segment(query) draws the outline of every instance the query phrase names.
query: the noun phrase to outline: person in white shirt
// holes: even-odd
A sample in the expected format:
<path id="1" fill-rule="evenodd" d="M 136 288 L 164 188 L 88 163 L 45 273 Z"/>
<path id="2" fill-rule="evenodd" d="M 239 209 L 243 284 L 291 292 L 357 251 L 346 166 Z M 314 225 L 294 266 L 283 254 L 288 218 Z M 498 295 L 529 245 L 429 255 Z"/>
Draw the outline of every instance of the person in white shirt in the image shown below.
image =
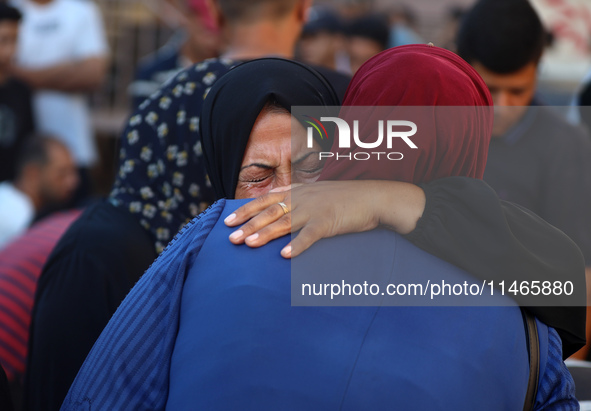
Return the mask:
<path id="1" fill-rule="evenodd" d="M 66 146 L 54 138 L 42 136 L 35 136 L 28 141 L 18 161 L 17 176 L 13 182 L 5 181 L 0 184 L 0 249 L 26 230 L 33 221 L 37 212 L 47 206 L 66 202 L 72 195 L 78 184 L 79 180 L 75 164 Z"/>
<path id="2" fill-rule="evenodd" d="M 66 144 L 80 169 L 87 169 L 94 165 L 98 156 L 92 128 L 89 108 L 86 94 L 98 88 L 104 80 L 108 64 L 108 48 L 101 15 L 99 9 L 93 1 L 68 0 L 13 0 L 14 4 L 23 12 L 23 19 L 20 30 L 14 75 L 24 81 L 36 91 L 33 104 L 38 132 L 54 135 Z"/>

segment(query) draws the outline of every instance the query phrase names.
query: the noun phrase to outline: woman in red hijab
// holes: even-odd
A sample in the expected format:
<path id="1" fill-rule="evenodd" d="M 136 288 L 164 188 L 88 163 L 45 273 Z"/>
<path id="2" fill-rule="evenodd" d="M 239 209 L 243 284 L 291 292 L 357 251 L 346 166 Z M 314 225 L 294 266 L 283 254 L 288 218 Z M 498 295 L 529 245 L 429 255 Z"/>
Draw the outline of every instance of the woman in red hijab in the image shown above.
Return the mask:
<path id="1" fill-rule="evenodd" d="M 232 242 L 257 247 L 286 233 L 300 231 L 282 253 L 286 257 L 296 256 L 320 239 L 346 233 L 366 231 L 383 224 L 402 234 L 416 246 L 467 271 L 476 277 L 489 281 L 572 281 L 575 286 L 574 300 L 581 305 L 573 308 L 549 299 L 554 307 L 528 307 L 537 318 L 557 330 L 562 339 L 564 358 L 581 348 L 585 340 L 585 287 L 583 259 L 577 247 L 567 236 L 524 208 L 499 200 L 495 192 L 481 180 L 485 168 L 493 117 L 491 96 L 482 79 L 464 60 L 447 50 L 425 45 L 411 45 L 394 48 L 379 54 L 365 63 L 352 79 L 339 117 L 360 119 L 359 137 L 362 142 L 376 141 L 375 123 L 382 114 L 375 106 L 398 106 L 397 117 L 412 120 L 418 125 L 417 132 L 412 138 L 418 148 L 405 150 L 403 161 L 385 161 L 374 158 L 368 161 L 336 160 L 336 155 L 328 160 L 320 178 L 321 182 L 269 194 L 258 201 L 246 204 L 228 218 L 227 225 L 235 226 L 250 220 L 231 236 Z M 333 152 L 342 156 L 364 151 L 358 147 L 339 149 L 336 138 Z M 523 306 L 540 304 L 518 293 L 513 298 Z M 386 151 L 385 143 L 372 151 Z M 293 211 L 284 215 L 285 206 Z"/>
<path id="2" fill-rule="evenodd" d="M 399 161 L 385 161 L 384 157 L 372 156 L 369 161 L 346 161 L 329 158 L 321 176 L 320 180 L 393 180 L 421 184 L 440 178 L 455 176 L 462 176 L 482 179 L 485 167 L 493 120 L 492 99 L 484 82 L 474 69 L 458 56 L 444 49 L 423 45 L 410 45 L 388 50 L 374 57 L 357 72 L 347 91 L 340 116 L 352 125 L 354 118 L 361 118 L 358 134 L 362 142 L 369 143 L 376 140 L 378 122 L 389 110 L 379 110 L 375 106 L 398 107 L 390 114 L 402 119 L 413 122 L 419 127 L 412 139 L 418 148 L 404 151 L 404 158 Z M 338 142 L 332 150 L 342 156 L 357 152 L 383 152 L 394 151 L 399 145 L 389 150 L 385 138 L 382 145 L 368 151 L 354 144 L 348 149 L 338 148 Z M 441 109 L 443 105 L 453 109 Z"/>

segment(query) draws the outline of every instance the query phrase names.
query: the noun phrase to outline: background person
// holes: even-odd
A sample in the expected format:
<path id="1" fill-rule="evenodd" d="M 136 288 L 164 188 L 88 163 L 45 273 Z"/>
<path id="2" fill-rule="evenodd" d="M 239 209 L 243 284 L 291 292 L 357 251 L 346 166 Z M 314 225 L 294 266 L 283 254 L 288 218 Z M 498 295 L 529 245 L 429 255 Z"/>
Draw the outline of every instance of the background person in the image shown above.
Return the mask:
<path id="1" fill-rule="evenodd" d="M 580 121 L 587 129 L 587 131 L 591 132 L 591 110 L 587 107 L 591 105 L 591 74 L 587 74 L 586 78 L 584 80 L 581 85 L 577 95 L 575 98 L 575 103 L 578 107 L 578 117 Z"/>
<path id="2" fill-rule="evenodd" d="M 71 0 L 15 0 L 15 4 L 20 8 L 24 16 L 19 36 L 16 64 L 13 68 L 13 74 L 34 89 L 33 108 L 37 127 L 40 132 L 54 135 L 64 143 L 71 152 L 80 171 L 81 184 L 75 196 L 78 201 L 90 195 L 91 187 L 89 169 L 99 160 L 91 122 L 89 105 L 86 99 L 89 92 L 97 89 L 103 82 L 108 66 L 108 47 L 100 13 L 94 2 Z"/>
<path id="3" fill-rule="evenodd" d="M 13 239 L 25 231 L 34 220 L 37 213 L 46 207 L 58 204 L 64 204 L 71 198 L 78 183 L 78 178 L 73 160 L 66 146 L 57 140 L 49 137 L 35 136 L 24 147 L 17 164 L 17 174 L 14 181 L 0 183 L 0 248 L 4 247 Z"/>
<path id="4" fill-rule="evenodd" d="M 11 70 L 16 49 L 19 27 L 22 16 L 17 9 L 4 3 L 0 3 L 0 142 L 0 181 L 11 180 L 15 178 L 16 159 L 23 145 L 34 129 L 34 125 L 31 101 L 31 93 L 29 89 L 24 83 L 13 76 Z"/>
<path id="5" fill-rule="evenodd" d="M 82 213 L 78 210 L 71 210 L 66 212 L 55 213 L 35 224 L 22 235 L 13 240 L 0 251 L 0 288 L 8 292 L 0 295 L 0 347 L 0 363 L 6 371 L 12 394 L 13 403 L 18 410 L 22 409 L 24 373 L 25 374 L 30 322 L 37 282 L 44 264 L 59 239 L 67 229 Z"/>
<path id="6" fill-rule="evenodd" d="M 347 50 L 350 57 L 351 71 L 353 74 L 368 60 L 372 57 L 388 48 L 388 29 L 387 20 L 379 15 L 366 15 L 354 19 L 347 24 Z"/>
<path id="7" fill-rule="evenodd" d="M 161 85 L 185 68 L 204 60 L 218 56 L 222 45 L 219 30 L 213 8 L 208 0 L 180 0 L 182 4 L 178 4 L 178 16 L 181 21 L 181 30 L 164 46 L 155 53 L 143 59 L 140 63 L 133 82 L 129 85 L 129 90 L 132 97 L 132 107 L 136 108 L 147 98 L 159 89 Z"/>
<path id="8" fill-rule="evenodd" d="M 334 70 L 342 71 L 346 73 L 350 73 L 348 60 L 345 53 L 344 24 L 337 11 L 327 7 L 313 7 L 309 13 L 309 18 L 303 28 L 301 36 L 298 43 L 298 56 L 301 61 L 308 64 L 325 67 Z"/>
<path id="9" fill-rule="evenodd" d="M 480 0 L 464 17 L 458 36 L 458 53 L 474 67 L 483 78 L 491 92 L 495 106 L 495 121 L 484 180 L 496 190 L 500 198 L 514 202 L 531 210 L 566 233 L 581 248 L 586 261 L 588 279 L 591 274 L 591 170 L 591 139 L 582 129 L 571 125 L 547 107 L 528 107 L 538 104 L 535 97 L 538 74 L 538 65 L 546 43 L 546 32 L 536 12 L 527 1 L 497 0 Z"/>

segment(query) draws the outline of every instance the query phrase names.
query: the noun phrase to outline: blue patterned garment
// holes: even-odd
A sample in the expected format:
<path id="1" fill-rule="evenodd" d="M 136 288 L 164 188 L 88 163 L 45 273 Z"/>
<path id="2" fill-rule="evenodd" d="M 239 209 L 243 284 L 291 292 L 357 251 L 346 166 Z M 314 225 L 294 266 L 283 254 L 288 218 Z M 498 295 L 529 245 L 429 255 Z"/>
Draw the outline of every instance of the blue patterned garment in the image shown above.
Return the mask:
<path id="1" fill-rule="evenodd" d="M 186 271 L 200 250 L 212 228 L 217 222 L 224 207 L 225 200 L 220 200 L 199 216 L 186 225 L 147 271 L 125 299 L 93 347 L 62 406 L 62 410 L 163 410 L 168 396 L 168 386 L 170 362 L 178 328 L 181 297 Z"/>
<path id="2" fill-rule="evenodd" d="M 365 403 L 371 409 L 461 410 L 466 409 L 521 409 L 528 372 L 524 333 L 515 333 L 507 324 L 522 324 L 520 311 L 514 307 L 320 307 L 292 307 L 289 303 L 290 287 L 289 262 L 279 257 L 279 251 L 290 239 L 283 238 L 256 250 L 232 245 L 226 238 L 231 230 L 223 224 L 223 218 L 246 201 L 220 200 L 183 229 L 131 291 L 105 329 L 85 361 L 64 402 L 61 410 L 123 410 L 262 409 L 339 409 L 362 409 Z M 536 404 L 536 410 L 578 410 L 573 381 L 561 358 L 561 342 L 555 331 L 538 322 L 540 341 L 540 381 Z M 397 248 L 403 260 L 422 261 L 435 259 L 399 238 Z M 481 341 L 459 350 L 454 341 Z M 475 319 L 487 318 L 481 326 Z M 372 236 L 371 232 L 355 236 Z"/>
<path id="3" fill-rule="evenodd" d="M 575 384 L 573 378 L 562 359 L 562 342 L 557 332 L 552 328 L 548 328 L 548 340 L 540 342 L 540 348 L 547 348 L 547 358 L 544 362 L 545 352 L 541 353 L 543 367 L 540 368 L 540 380 L 538 386 L 538 392 L 535 405 L 536 410 L 568 411 L 579 409 L 578 402 L 575 397 Z"/>
<path id="4" fill-rule="evenodd" d="M 153 237 L 158 254 L 181 228 L 214 201 L 214 195 L 203 164 L 199 125 L 203 100 L 214 82 L 237 63 L 230 60 L 210 59 L 182 71 L 138 107 L 130 119 L 121 141 L 119 172 L 109 199 L 115 206 L 127 209 Z"/>

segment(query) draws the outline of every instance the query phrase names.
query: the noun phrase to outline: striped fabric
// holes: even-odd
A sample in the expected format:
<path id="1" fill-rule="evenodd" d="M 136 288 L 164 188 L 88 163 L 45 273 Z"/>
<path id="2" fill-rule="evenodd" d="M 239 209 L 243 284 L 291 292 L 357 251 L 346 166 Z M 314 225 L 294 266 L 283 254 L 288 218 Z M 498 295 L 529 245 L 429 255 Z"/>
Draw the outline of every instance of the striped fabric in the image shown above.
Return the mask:
<path id="1" fill-rule="evenodd" d="M 562 342 L 558 334 L 554 329 L 549 327 L 548 329 L 547 354 L 548 355 L 545 369 L 540 369 L 541 373 L 535 407 L 536 410 L 540 409 L 558 411 L 578 410 L 578 403 L 575 397 L 575 384 L 573 378 L 564 362 L 562 360 Z M 543 347 L 542 342 L 539 346 Z"/>
<path id="2" fill-rule="evenodd" d="M 70 389 L 61 410 L 163 410 L 167 401 L 170 361 L 178 328 L 181 296 L 186 272 L 193 259 L 197 256 L 209 233 L 220 217 L 226 201 L 221 199 L 183 228 L 146 272 L 124 300 L 93 347 Z"/>
<path id="3" fill-rule="evenodd" d="M 82 213 L 78 209 L 67 212 L 54 214 L 35 225 L 24 234 L 15 240 L 0 251 L 0 363 L 6 371 L 9 381 L 22 378 L 25 370 L 31 313 L 38 279 L 46 261 L 57 242 L 73 221 Z"/>

